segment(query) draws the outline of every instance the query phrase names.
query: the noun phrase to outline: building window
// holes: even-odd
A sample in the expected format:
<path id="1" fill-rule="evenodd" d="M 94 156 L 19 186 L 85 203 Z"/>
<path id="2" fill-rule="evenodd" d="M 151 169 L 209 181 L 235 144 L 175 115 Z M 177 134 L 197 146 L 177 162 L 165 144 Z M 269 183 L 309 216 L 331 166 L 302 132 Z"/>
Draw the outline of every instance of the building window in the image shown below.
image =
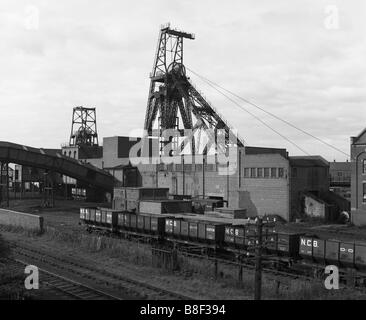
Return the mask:
<path id="1" fill-rule="evenodd" d="M 363 162 L 363 174 L 366 174 L 366 159 L 364 159 Z"/>
<path id="2" fill-rule="evenodd" d="M 283 178 L 284 176 L 284 168 L 278 168 L 278 176 L 279 178 Z"/>
<path id="3" fill-rule="evenodd" d="M 276 178 L 277 176 L 277 168 L 271 168 L 271 178 Z"/>
<path id="4" fill-rule="evenodd" d="M 250 174 L 250 169 L 248 168 L 244 168 L 244 176 L 245 178 L 249 178 Z"/>
<path id="5" fill-rule="evenodd" d="M 74 151 L 74 159 L 76 159 L 76 153 L 78 152 Z"/>
<path id="6" fill-rule="evenodd" d="M 255 178 L 256 176 L 256 168 L 251 168 L 250 171 L 251 178 Z"/>
<path id="7" fill-rule="evenodd" d="M 364 182 L 363 185 L 363 201 L 365 204 L 366 200 L 366 182 Z"/>
<path id="8" fill-rule="evenodd" d="M 264 176 L 265 178 L 269 178 L 270 174 L 270 168 L 264 168 Z"/>
<path id="9" fill-rule="evenodd" d="M 263 168 L 258 168 L 257 171 L 257 177 L 259 178 L 263 178 Z"/>

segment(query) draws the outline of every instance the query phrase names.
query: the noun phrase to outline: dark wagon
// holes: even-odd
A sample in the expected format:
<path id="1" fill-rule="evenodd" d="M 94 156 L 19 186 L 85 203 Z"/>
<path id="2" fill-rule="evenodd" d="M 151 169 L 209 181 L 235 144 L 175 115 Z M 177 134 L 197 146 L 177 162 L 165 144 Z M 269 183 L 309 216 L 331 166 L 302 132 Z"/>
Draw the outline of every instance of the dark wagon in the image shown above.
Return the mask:
<path id="1" fill-rule="evenodd" d="M 314 237 L 302 236 L 300 238 L 299 251 L 299 255 L 303 258 L 312 260 L 319 263 L 324 263 L 326 258 L 325 253 L 325 240 L 319 239 Z"/>
<path id="2" fill-rule="evenodd" d="M 91 222 L 90 225 L 97 229 L 111 231 L 109 232 L 114 232 L 116 228 L 118 219 L 118 213 L 120 212 L 109 208 L 95 208 L 89 212 L 89 218 Z"/>
<path id="3" fill-rule="evenodd" d="M 339 266 L 347 268 L 348 267 L 360 269 L 366 269 L 366 243 L 359 242 L 359 243 L 335 240 L 331 239 L 327 240 L 309 237 L 300 237 L 299 255 L 306 259 L 310 259 L 318 263 L 331 264 L 335 264 Z"/>
<path id="4" fill-rule="evenodd" d="M 92 225 L 96 222 L 95 221 L 96 208 L 92 207 L 81 207 L 80 210 L 80 223 L 86 224 L 88 225 Z"/>
<path id="5" fill-rule="evenodd" d="M 175 239 L 179 239 L 188 240 L 192 242 L 197 242 L 209 244 L 222 245 L 224 241 L 225 229 L 226 224 L 222 223 L 213 222 L 179 217 L 179 218 L 170 217 L 166 219 L 165 226 L 165 231 L 167 236 Z"/>
<path id="6" fill-rule="evenodd" d="M 125 212 L 121 212 L 118 214 L 118 218 L 117 229 L 120 231 L 136 231 L 136 224 L 137 220 L 136 215 L 135 213 Z"/>
<path id="7" fill-rule="evenodd" d="M 271 252 L 273 252 L 280 256 L 298 257 L 299 253 L 300 234 L 296 233 L 284 232 L 275 233 L 274 232 L 270 233 L 267 233 L 264 238 L 264 244 L 265 248 Z"/>
<path id="8" fill-rule="evenodd" d="M 245 244 L 245 226 L 243 225 L 231 225 L 225 227 L 225 231 L 224 240 L 225 245 L 229 247 L 240 249 L 244 248 Z"/>
<path id="9" fill-rule="evenodd" d="M 152 214 L 137 214 L 129 212 L 123 212 L 118 214 L 118 228 L 120 232 L 124 230 L 142 234 L 147 234 L 160 236 L 164 236 L 165 226 L 165 218 L 166 217 Z"/>

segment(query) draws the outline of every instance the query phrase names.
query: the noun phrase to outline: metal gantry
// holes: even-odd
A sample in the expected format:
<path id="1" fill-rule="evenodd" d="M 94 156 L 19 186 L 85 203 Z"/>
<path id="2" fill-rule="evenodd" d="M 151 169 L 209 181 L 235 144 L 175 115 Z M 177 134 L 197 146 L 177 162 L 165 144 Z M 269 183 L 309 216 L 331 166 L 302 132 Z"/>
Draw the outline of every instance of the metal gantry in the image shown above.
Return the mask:
<path id="1" fill-rule="evenodd" d="M 235 141 L 230 141 L 230 133 L 233 133 L 231 128 L 228 124 L 207 101 L 199 91 L 194 86 L 186 75 L 186 70 L 183 63 L 183 39 L 195 39 L 194 34 L 183 32 L 170 28 L 170 24 L 161 27 L 153 69 L 150 75 L 151 80 L 147 106 L 144 127 L 145 130 L 149 136 L 153 136 L 153 127 L 158 115 L 158 135 L 161 143 L 161 147 L 175 139 L 177 144 L 178 137 L 164 137 L 162 135 L 165 130 L 176 130 L 179 136 L 183 136 L 183 129 L 191 130 L 191 154 L 199 153 L 199 143 L 202 131 L 206 132 L 210 141 L 218 142 L 217 134 L 224 132 L 224 139 L 220 139 L 219 141 L 224 141 L 224 145 L 218 146 L 224 151 L 231 142 L 239 146 L 243 146 L 243 144 L 237 137 Z M 181 145 L 176 150 L 181 151 L 185 145 Z M 183 127 L 180 127 L 179 118 L 179 113 Z M 207 153 L 207 146 L 203 152 Z"/>
<path id="2" fill-rule="evenodd" d="M 98 138 L 96 120 L 96 108 L 87 108 L 79 106 L 74 108 L 73 107 L 72 125 L 69 144 L 71 146 L 78 146 L 82 145 L 91 146 L 98 146 Z"/>

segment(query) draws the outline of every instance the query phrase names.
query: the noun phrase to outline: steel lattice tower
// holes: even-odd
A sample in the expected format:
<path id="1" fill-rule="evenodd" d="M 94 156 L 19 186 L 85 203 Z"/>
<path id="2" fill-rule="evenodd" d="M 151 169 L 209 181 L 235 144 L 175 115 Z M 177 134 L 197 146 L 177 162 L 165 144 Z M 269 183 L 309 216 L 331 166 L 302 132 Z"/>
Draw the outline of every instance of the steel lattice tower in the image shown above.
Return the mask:
<path id="1" fill-rule="evenodd" d="M 96 108 L 87 108 L 79 106 L 74 108 L 73 107 L 72 125 L 69 144 L 71 146 L 98 146 L 98 138 L 96 120 Z"/>
<path id="2" fill-rule="evenodd" d="M 194 86 L 186 75 L 186 71 L 183 62 L 183 39 L 196 39 L 193 34 L 171 29 L 169 24 L 161 28 L 160 32 L 155 60 L 150 78 L 151 80 L 146 113 L 144 127 L 150 137 L 153 135 L 153 126 L 159 112 L 158 125 L 159 135 L 160 141 L 163 145 L 172 141 L 173 137 L 167 140 L 160 135 L 165 129 L 178 129 L 178 133 L 182 131 L 179 125 L 178 109 L 180 114 L 184 129 L 189 129 L 193 132 L 191 144 L 191 150 L 192 154 L 196 153 L 201 130 L 207 130 L 204 132 L 216 132 L 220 129 L 225 132 L 225 146 L 218 146 L 224 151 L 229 143 L 229 135 L 232 130 L 227 123 L 206 100 Z M 236 138 L 238 146 L 243 146 L 242 142 Z M 211 141 L 217 141 L 215 133 Z M 199 133 L 198 138 L 196 133 Z M 205 149 L 204 153 L 208 151 Z"/>

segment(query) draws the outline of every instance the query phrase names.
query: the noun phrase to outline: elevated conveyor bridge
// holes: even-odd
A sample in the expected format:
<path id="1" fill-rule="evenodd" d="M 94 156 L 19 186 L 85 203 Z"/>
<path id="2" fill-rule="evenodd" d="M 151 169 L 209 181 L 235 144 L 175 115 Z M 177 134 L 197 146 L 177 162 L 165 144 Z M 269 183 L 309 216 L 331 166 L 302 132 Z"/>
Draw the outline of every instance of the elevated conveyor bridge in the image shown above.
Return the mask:
<path id="1" fill-rule="evenodd" d="M 8 142 L 0 142 L 0 162 L 7 163 L 13 163 L 27 166 L 40 168 L 55 172 L 71 177 L 81 182 L 104 190 L 109 192 L 113 191 L 114 182 L 115 178 L 110 174 L 92 165 L 84 163 L 78 160 L 62 155 L 61 152 L 39 148 L 40 149 Z"/>

